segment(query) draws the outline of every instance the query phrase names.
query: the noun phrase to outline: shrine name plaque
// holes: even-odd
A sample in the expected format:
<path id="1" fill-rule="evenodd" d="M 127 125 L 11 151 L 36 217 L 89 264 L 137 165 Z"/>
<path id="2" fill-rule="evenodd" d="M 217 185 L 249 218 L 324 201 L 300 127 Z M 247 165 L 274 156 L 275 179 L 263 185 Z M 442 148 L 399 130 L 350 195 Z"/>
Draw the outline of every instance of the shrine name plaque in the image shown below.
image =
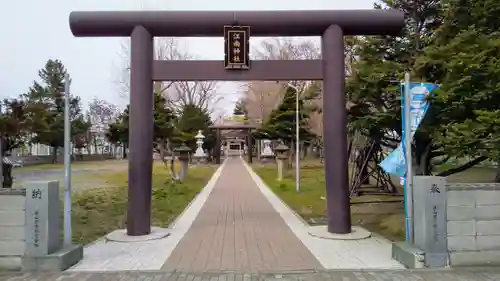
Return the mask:
<path id="1" fill-rule="evenodd" d="M 224 67 L 227 69 L 250 69 L 249 54 L 249 46 L 250 30 L 250 26 L 233 26 L 225 25 L 224 28 L 224 51 L 225 55 L 224 62 Z"/>

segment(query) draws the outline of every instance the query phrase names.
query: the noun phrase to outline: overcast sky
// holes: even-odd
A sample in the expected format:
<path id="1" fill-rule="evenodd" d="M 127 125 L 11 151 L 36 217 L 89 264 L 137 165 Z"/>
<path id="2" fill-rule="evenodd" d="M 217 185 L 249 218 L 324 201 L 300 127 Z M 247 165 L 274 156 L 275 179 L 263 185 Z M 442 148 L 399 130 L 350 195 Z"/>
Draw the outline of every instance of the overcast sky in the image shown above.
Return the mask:
<path id="1" fill-rule="evenodd" d="M 69 29 L 68 18 L 70 11 L 87 10 L 138 10 L 142 9 L 175 10 L 307 10 L 324 9 L 368 9 L 373 7 L 373 0 L 352 0 L 348 1 L 328 0 L 257 0 L 241 1 L 219 0 L 189 0 L 179 1 L 139 0 L 17 0 L 13 1 L 2 1 L 0 8 L 0 98 L 14 97 L 27 91 L 33 81 L 38 79 L 37 73 L 49 58 L 62 60 L 72 77 L 72 93 L 80 96 L 85 107 L 94 96 L 122 106 L 128 101 L 120 95 L 120 88 L 118 82 L 123 64 L 123 54 L 121 46 L 124 40 L 120 38 L 74 38 Z M 183 44 L 191 54 L 200 59 L 223 59 L 223 38 L 187 38 Z M 238 84 L 225 82 L 218 88 L 228 96 L 222 105 L 228 113 L 232 111 L 232 105 L 237 99 Z M 258 44 L 260 39 L 254 40 L 250 44 Z"/>

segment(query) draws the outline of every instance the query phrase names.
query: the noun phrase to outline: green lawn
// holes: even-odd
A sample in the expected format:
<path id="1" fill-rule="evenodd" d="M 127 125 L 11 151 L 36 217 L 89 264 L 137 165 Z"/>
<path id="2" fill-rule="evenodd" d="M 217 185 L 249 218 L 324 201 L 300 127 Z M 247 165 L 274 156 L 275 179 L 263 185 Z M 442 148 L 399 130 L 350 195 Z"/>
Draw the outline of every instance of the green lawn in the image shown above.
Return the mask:
<path id="1" fill-rule="evenodd" d="M 107 187 L 90 189 L 74 194 L 72 202 L 73 239 L 75 243 L 84 244 L 91 242 L 108 233 L 126 226 L 127 196 L 127 172 L 123 171 L 100 175 L 102 181 L 106 183 Z M 216 167 L 191 168 L 187 177 L 183 183 L 171 183 L 168 179 L 167 170 L 160 164 L 155 164 L 153 172 L 152 220 L 154 226 L 166 227 L 182 212 L 189 203 L 202 189 L 214 173 Z"/>
<path id="2" fill-rule="evenodd" d="M 326 209 L 324 171 L 323 166 L 316 162 L 306 161 L 301 165 L 300 174 L 300 193 L 295 192 L 295 173 L 294 169 L 285 171 L 285 178 L 280 182 L 276 181 L 277 171 L 274 165 L 263 165 L 257 164 L 253 166 L 255 171 L 273 191 L 277 195 L 308 222 L 313 218 L 319 218 L 324 216 Z M 354 225 L 360 225 L 374 232 L 393 240 L 404 240 L 405 231 L 404 214 L 404 204 L 401 202 L 383 202 L 386 201 L 394 201 L 402 197 L 398 197 L 383 195 L 364 195 L 366 196 L 354 197 L 351 200 L 352 221 Z M 495 169 L 491 168 L 473 168 L 461 173 L 453 175 L 448 178 L 448 182 L 490 182 L 494 179 L 495 173 Z"/>

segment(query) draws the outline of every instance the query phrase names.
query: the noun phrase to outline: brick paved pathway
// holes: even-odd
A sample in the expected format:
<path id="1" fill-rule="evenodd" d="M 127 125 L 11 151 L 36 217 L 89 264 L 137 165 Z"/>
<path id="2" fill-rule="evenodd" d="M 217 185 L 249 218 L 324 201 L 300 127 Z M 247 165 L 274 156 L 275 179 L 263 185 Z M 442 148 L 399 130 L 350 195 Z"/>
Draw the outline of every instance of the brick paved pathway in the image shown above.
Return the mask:
<path id="1" fill-rule="evenodd" d="M 270 270 L 277 272 L 291 270 L 314 269 L 322 268 L 320 264 L 316 259 L 294 234 L 260 191 L 243 164 L 242 160 L 238 158 L 229 159 L 221 175 L 214 188 L 191 227 L 176 247 L 161 269 L 194 272 L 230 270 L 242 272 L 254 272 L 264 270 Z"/>
<path id="2" fill-rule="evenodd" d="M 256 274 L 222 273 L 177 273 L 157 272 L 124 272 L 90 273 L 86 272 L 64 273 L 44 273 L 38 274 L 32 273 L 0 274 L 0 280 L 5 281 L 120 281 L 259 281 L 263 280 L 276 281 L 283 281 L 287 280 L 294 281 L 495 281 L 500 280 L 500 269 L 486 268 L 488 269 L 471 269 L 427 271 L 334 271 L 274 274 Z"/>

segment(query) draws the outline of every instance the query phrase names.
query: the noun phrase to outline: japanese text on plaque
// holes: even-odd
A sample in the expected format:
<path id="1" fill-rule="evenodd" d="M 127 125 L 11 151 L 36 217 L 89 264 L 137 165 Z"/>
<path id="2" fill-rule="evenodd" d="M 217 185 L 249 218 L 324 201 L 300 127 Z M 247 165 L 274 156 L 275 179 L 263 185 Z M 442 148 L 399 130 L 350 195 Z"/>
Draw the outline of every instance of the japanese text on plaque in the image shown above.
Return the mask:
<path id="1" fill-rule="evenodd" d="M 236 69 L 249 69 L 249 44 L 250 26 L 224 26 L 225 50 L 225 68 Z"/>

